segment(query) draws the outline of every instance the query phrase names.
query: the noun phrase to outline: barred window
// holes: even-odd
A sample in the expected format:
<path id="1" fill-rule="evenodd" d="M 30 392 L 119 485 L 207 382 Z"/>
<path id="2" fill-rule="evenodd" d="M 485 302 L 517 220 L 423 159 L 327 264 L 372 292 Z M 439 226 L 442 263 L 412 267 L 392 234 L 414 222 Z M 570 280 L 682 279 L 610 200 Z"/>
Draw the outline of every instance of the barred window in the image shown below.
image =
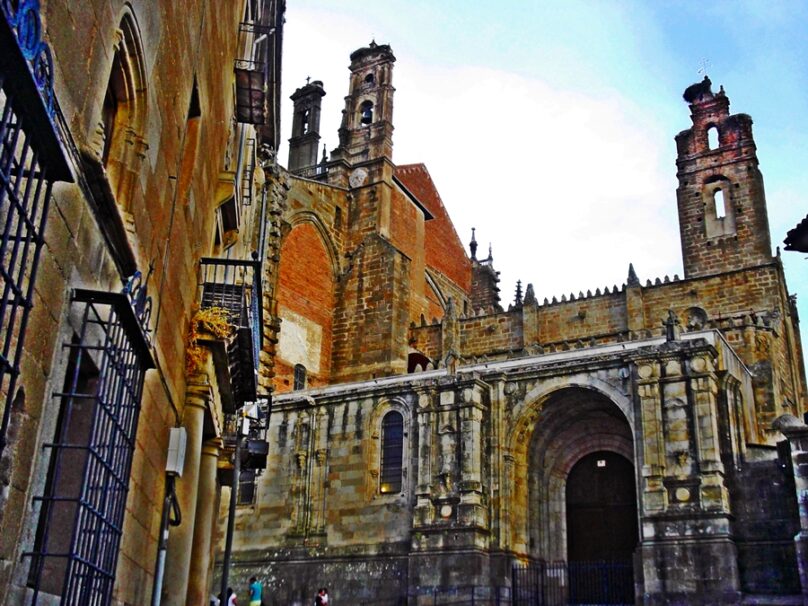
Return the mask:
<path id="1" fill-rule="evenodd" d="M 379 477 L 380 481 L 380 492 L 384 494 L 402 492 L 402 480 L 404 425 L 402 414 L 396 411 L 390 411 L 384 417 L 382 423 L 381 456 Z"/>
<path id="2" fill-rule="evenodd" d="M 72 294 L 71 315 L 81 325 L 74 337 L 63 344 L 68 363 L 63 388 L 53 394 L 60 404 L 54 441 L 43 445 L 51 454 L 43 495 L 33 500 L 40 505 L 34 550 L 25 554 L 32 559 L 28 582 L 33 589 L 33 604 L 44 594 L 60 596 L 64 604 L 108 604 L 111 597 L 121 536 L 145 372 L 153 366 L 146 335 L 141 327 L 148 324 L 150 302 L 141 288 L 119 294 L 77 289 Z M 143 297 L 127 296 L 138 291 Z"/>

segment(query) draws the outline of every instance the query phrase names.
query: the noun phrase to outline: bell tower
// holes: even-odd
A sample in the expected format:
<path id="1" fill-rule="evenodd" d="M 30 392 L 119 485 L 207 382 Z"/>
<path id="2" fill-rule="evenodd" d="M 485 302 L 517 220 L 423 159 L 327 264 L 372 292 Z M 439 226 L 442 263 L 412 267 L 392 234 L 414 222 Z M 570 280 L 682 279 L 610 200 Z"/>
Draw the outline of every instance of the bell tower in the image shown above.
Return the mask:
<path id="1" fill-rule="evenodd" d="M 351 54 L 349 94 L 345 97 L 345 107 L 339 132 L 339 146 L 332 156 L 347 162 L 351 166 L 382 158 L 392 160 L 393 106 L 393 97 L 392 74 L 395 57 L 389 45 L 379 45 L 372 41 L 369 46 L 361 48 Z"/>
<path id="2" fill-rule="evenodd" d="M 289 140 L 289 155 L 288 168 L 291 173 L 304 168 L 316 166 L 320 137 L 319 133 L 322 97 L 326 94 L 321 81 L 315 80 L 296 90 L 290 98 L 294 102 L 293 109 L 292 136 Z"/>
<path id="3" fill-rule="evenodd" d="M 676 135 L 678 179 L 677 200 L 685 277 L 698 277 L 771 262 L 771 247 L 763 180 L 759 170 L 750 115 L 729 113 L 729 100 L 722 87 L 716 94 L 712 92 L 709 77 L 687 88 L 683 98 L 689 103 L 693 127 Z"/>

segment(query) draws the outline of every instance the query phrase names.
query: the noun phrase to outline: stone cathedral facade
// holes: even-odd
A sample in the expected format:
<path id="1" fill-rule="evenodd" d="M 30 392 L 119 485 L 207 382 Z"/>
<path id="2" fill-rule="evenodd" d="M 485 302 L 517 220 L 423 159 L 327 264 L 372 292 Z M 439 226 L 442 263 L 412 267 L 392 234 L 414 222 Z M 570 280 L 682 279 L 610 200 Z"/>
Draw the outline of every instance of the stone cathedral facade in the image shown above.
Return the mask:
<path id="1" fill-rule="evenodd" d="M 625 284 L 538 302 L 531 284 L 503 309 L 492 257 L 480 258 L 474 238 L 467 254 L 424 164 L 397 166 L 393 160 L 393 51 L 375 43 L 352 53 L 338 148 L 318 159 L 322 83 L 314 80 L 295 92 L 288 172 L 277 179 L 285 194 L 270 211 L 271 229 L 281 243 L 277 255 L 267 258 L 273 339 L 260 372 L 273 378 L 274 394 L 268 434 L 268 465 L 238 509 L 232 577 L 261 576 L 274 603 L 306 603 L 323 584 L 339 603 L 417 603 L 422 597 L 461 588 L 484 588 L 490 597 L 514 586 L 513 565 L 604 560 L 630 564 L 632 597 L 640 604 L 734 604 L 749 596 L 801 594 L 802 531 L 795 490 L 803 481 L 794 471 L 806 393 L 796 307 L 786 285 L 779 254 L 772 256 L 764 190 L 749 115 L 730 112 L 728 96 L 705 79 L 684 92 L 693 125 L 676 135 L 679 220 L 685 276 L 642 281 L 630 266 Z"/>

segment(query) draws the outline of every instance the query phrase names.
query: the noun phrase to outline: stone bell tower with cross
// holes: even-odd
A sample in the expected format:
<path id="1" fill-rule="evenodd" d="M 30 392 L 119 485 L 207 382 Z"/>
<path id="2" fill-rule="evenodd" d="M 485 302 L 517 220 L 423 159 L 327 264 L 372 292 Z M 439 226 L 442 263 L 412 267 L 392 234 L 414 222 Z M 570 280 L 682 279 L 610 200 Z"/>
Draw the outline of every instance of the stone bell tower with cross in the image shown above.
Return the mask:
<path id="1" fill-rule="evenodd" d="M 684 269 L 687 278 L 705 276 L 763 264 L 771 261 L 771 247 L 763 181 L 758 162 L 752 130 L 752 118 L 746 114 L 729 114 L 730 102 L 723 89 L 713 93 L 710 80 L 706 75 L 702 81 L 687 88 L 683 96 L 690 106 L 693 127 L 676 135 L 678 178 L 677 198 Z"/>
<path id="2" fill-rule="evenodd" d="M 292 135 L 289 141 L 289 156 L 288 167 L 291 172 L 316 165 L 320 138 L 319 133 L 322 97 L 326 94 L 323 88 L 323 83 L 317 80 L 310 82 L 308 77 L 306 85 L 296 90 L 294 94 L 290 97 L 294 104 L 292 130 Z"/>
<path id="3" fill-rule="evenodd" d="M 396 59 L 389 44 L 380 45 L 373 41 L 366 47 L 360 48 L 351 54 L 349 93 L 346 97 L 339 134 L 339 146 L 332 154 L 332 159 L 347 167 L 355 168 L 362 166 L 368 173 L 367 182 L 371 183 L 385 177 L 384 163 L 392 167 L 393 101 L 394 89 L 392 85 L 393 65 Z"/>

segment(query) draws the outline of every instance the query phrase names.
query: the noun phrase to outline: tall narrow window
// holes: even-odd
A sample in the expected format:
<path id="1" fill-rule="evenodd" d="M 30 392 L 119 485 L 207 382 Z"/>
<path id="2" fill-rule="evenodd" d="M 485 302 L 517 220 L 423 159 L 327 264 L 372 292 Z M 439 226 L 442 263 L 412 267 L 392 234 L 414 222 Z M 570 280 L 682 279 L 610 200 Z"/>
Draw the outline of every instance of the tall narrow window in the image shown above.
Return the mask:
<path id="1" fill-rule="evenodd" d="M 719 148 L 719 134 L 718 130 L 715 126 L 711 126 L 707 131 L 708 141 L 708 149 L 713 150 Z"/>
<path id="2" fill-rule="evenodd" d="M 296 364 L 294 367 L 294 379 L 293 390 L 301 390 L 305 389 L 306 385 L 306 367 L 301 364 Z"/>
<path id="3" fill-rule="evenodd" d="M 714 199 L 716 218 L 724 218 L 726 214 L 725 202 L 723 190 L 719 189 L 714 190 Z"/>
<path id="4" fill-rule="evenodd" d="M 147 147 L 144 137 L 146 126 L 146 72 L 138 27 L 133 15 L 127 12 L 119 24 L 118 41 L 112 51 L 112 62 L 104 96 L 99 125 L 104 138 L 97 150 L 101 161 L 100 166 L 93 166 L 93 170 L 103 169 L 110 186 L 113 200 L 107 202 L 116 204 L 128 212 L 133 198 L 139 172 Z M 97 163 L 98 158 L 86 161 Z"/>
<path id="5" fill-rule="evenodd" d="M 189 195 L 192 178 L 196 163 L 198 152 L 200 133 L 201 109 L 196 78 L 195 77 L 189 104 L 185 131 L 182 142 L 182 150 L 180 170 L 177 188 L 179 200 L 186 202 Z"/>
<path id="6" fill-rule="evenodd" d="M 78 509 L 78 503 L 82 487 L 83 472 L 87 461 L 89 442 L 95 410 L 95 396 L 97 392 L 98 369 L 88 356 L 81 357 L 76 346 L 78 339 L 74 337 L 70 350 L 66 375 L 56 429 L 56 443 L 70 444 L 72 448 L 55 448 L 50 460 L 45 487 L 45 495 L 53 495 L 50 499 L 44 498 L 40 512 L 35 541 L 35 551 L 65 554 L 69 552 L 74 519 Z M 69 560 L 66 556 L 54 556 L 49 558 L 35 559 L 30 571 L 29 584 L 34 587 L 39 576 L 38 589 L 46 594 L 59 595 L 62 589 Z"/>
<path id="7" fill-rule="evenodd" d="M 126 99 L 126 87 L 124 77 L 121 57 L 122 52 L 119 48 L 115 53 L 113 60 L 113 65 L 104 99 L 102 111 L 102 124 L 104 136 L 104 141 L 102 155 L 102 162 L 106 166 L 109 159 L 116 128 L 116 120 L 118 116 L 119 104 Z"/>
<path id="8" fill-rule="evenodd" d="M 384 494 L 401 492 L 402 488 L 403 444 L 403 415 L 396 411 L 391 411 L 384 416 L 382 423 L 380 474 L 380 492 Z"/>

